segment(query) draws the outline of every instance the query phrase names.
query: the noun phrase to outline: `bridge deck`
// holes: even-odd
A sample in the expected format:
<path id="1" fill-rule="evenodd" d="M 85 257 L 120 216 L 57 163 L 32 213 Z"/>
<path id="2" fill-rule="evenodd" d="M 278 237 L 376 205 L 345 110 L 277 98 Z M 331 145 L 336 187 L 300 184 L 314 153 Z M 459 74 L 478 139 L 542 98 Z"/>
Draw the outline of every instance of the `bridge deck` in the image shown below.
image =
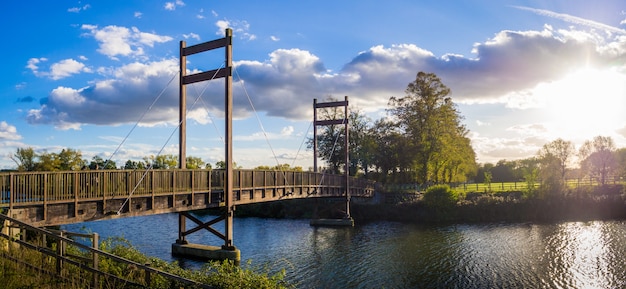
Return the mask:
<path id="1" fill-rule="evenodd" d="M 224 194 L 224 170 L 158 170 L 142 171 L 120 170 L 97 170 L 92 171 L 38 172 L 26 172 L 0 173 L 0 208 L 9 209 L 11 217 L 38 226 L 48 226 L 129 216 L 146 215 L 197 210 L 223 206 Z M 236 205 L 282 200 L 321 197 L 345 197 L 345 176 L 306 172 L 243 170 L 235 170 L 233 176 L 233 200 Z M 369 197 L 373 192 L 372 183 L 364 179 L 350 178 L 350 196 Z"/>

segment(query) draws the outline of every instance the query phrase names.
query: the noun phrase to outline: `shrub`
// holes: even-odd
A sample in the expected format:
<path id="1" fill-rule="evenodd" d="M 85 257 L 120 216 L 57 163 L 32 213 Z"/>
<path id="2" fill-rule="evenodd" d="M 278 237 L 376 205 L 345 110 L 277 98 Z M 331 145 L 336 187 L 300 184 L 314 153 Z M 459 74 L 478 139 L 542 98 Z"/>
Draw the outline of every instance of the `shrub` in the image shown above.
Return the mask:
<path id="1" fill-rule="evenodd" d="M 424 194 L 423 201 L 426 206 L 433 209 L 438 210 L 447 210 L 454 207 L 457 203 L 459 199 L 459 194 L 453 190 L 447 185 L 437 185 L 428 188 Z"/>

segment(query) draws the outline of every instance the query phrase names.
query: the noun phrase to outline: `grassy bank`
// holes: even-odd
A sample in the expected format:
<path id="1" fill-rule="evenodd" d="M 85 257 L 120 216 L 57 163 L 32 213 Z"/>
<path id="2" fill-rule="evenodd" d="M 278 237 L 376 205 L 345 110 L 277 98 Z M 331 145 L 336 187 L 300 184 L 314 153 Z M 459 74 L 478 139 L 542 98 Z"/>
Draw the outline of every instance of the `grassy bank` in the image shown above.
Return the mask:
<path id="1" fill-rule="evenodd" d="M 361 222 L 383 220 L 418 223 L 435 223 L 500 222 L 547 222 L 569 220 L 583 220 L 626 219 L 626 199 L 623 185 L 600 186 L 570 189 L 563 193 L 528 197 L 527 192 L 517 191 L 485 192 L 458 193 L 458 199 L 449 205 L 437 206 L 429 204 L 420 198 L 398 197 L 398 193 L 392 194 L 394 199 L 408 199 L 413 201 L 403 202 L 389 202 L 378 204 L 352 204 L 352 217 Z"/>
<path id="2" fill-rule="evenodd" d="M 229 261 L 219 262 L 207 262 L 202 268 L 195 270 L 181 268 L 176 262 L 168 262 L 142 254 L 126 240 L 121 238 L 110 238 L 100 243 L 100 248 L 105 251 L 140 264 L 149 264 L 153 268 L 195 281 L 213 288 L 294 288 L 284 280 L 285 274 L 284 270 L 271 275 L 269 268 L 252 266 L 251 262 L 238 266 Z M 90 288 L 94 285 L 88 277 L 89 273 L 72 266 L 64 267 L 62 277 L 57 276 L 54 271 L 47 268 L 52 259 L 38 251 L 24 248 L 17 250 L 2 251 L 0 258 L 0 287 L 4 289 L 23 288 Z M 107 278 L 101 278 L 96 288 L 200 288 L 200 286 L 183 284 L 154 275 L 148 283 L 143 284 L 141 280 L 147 280 L 141 271 L 124 264 L 118 263 L 108 259 L 100 259 L 98 268 L 108 274 L 121 277 L 127 280 L 139 280 L 136 284 L 113 283 Z M 88 257 L 85 253 L 74 247 L 68 245 L 67 254 L 79 259 Z"/>

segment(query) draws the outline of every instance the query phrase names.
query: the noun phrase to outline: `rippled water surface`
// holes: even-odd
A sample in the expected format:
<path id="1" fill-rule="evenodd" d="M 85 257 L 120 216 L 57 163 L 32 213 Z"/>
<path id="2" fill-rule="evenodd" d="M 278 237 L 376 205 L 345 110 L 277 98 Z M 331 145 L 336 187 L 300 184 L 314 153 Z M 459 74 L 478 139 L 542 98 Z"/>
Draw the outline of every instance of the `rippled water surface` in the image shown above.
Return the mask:
<path id="1" fill-rule="evenodd" d="M 551 224 L 495 224 L 434 226 L 420 226 L 388 222 L 382 222 L 358 225 L 354 228 L 311 228 L 306 220 L 284 220 L 245 218 L 235 220 L 234 237 L 235 245 L 241 250 L 242 260 L 251 260 L 253 265 L 267 265 L 274 270 L 286 268 L 288 280 L 297 284 L 299 288 L 568 288 L 626 288 L 626 222 L 616 221 L 570 222 Z M 105 238 L 109 236 L 122 236 L 129 240 L 144 253 L 171 261 L 171 245 L 177 237 L 178 217 L 175 213 L 148 217 L 139 217 L 64 226 L 69 231 L 95 231 Z M 217 245 L 223 243 L 208 234 L 195 234 L 188 237 L 190 242 Z M 200 262 L 180 260 L 183 265 L 193 267 L 201 266 Z"/>

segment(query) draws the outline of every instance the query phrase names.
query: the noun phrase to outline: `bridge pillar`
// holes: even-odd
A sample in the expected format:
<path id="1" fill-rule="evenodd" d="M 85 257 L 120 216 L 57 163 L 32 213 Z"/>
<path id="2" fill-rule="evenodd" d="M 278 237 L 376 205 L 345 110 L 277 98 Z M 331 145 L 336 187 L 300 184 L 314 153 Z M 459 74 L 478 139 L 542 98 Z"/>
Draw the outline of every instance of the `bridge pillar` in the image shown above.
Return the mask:
<path id="1" fill-rule="evenodd" d="M 179 237 L 172 246 L 172 253 L 176 255 L 204 259 L 216 259 L 220 260 L 227 259 L 239 262 L 240 258 L 240 252 L 233 244 L 233 213 L 234 209 L 233 196 L 233 173 L 232 150 L 232 76 L 233 72 L 232 55 L 232 29 L 227 28 L 223 38 L 187 47 L 184 41 L 180 41 L 180 78 L 179 82 L 180 88 L 180 138 L 179 149 L 180 169 L 185 169 L 185 158 L 186 132 L 185 128 L 186 110 L 186 94 L 185 85 L 197 82 L 212 80 L 216 78 L 225 78 L 225 105 L 224 109 L 225 115 L 225 161 L 224 190 L 225 212 L 220 216 L 208 222 L 201 221 L 187 212 L 179 212 Z M 225 68 L 186 75 L 186 57 L 195 54 L 223 47 L 225 51 Z M 205 229 L 223 240 L 225 244 L 220 247 L 188 243 L 185 236 L 201 229 Z M 221 220 L 225 222 L 224 234 L 210 227 Z M 186 230 L 186 218 L 191 220 L 198 225 L 190 230 Z"/>

